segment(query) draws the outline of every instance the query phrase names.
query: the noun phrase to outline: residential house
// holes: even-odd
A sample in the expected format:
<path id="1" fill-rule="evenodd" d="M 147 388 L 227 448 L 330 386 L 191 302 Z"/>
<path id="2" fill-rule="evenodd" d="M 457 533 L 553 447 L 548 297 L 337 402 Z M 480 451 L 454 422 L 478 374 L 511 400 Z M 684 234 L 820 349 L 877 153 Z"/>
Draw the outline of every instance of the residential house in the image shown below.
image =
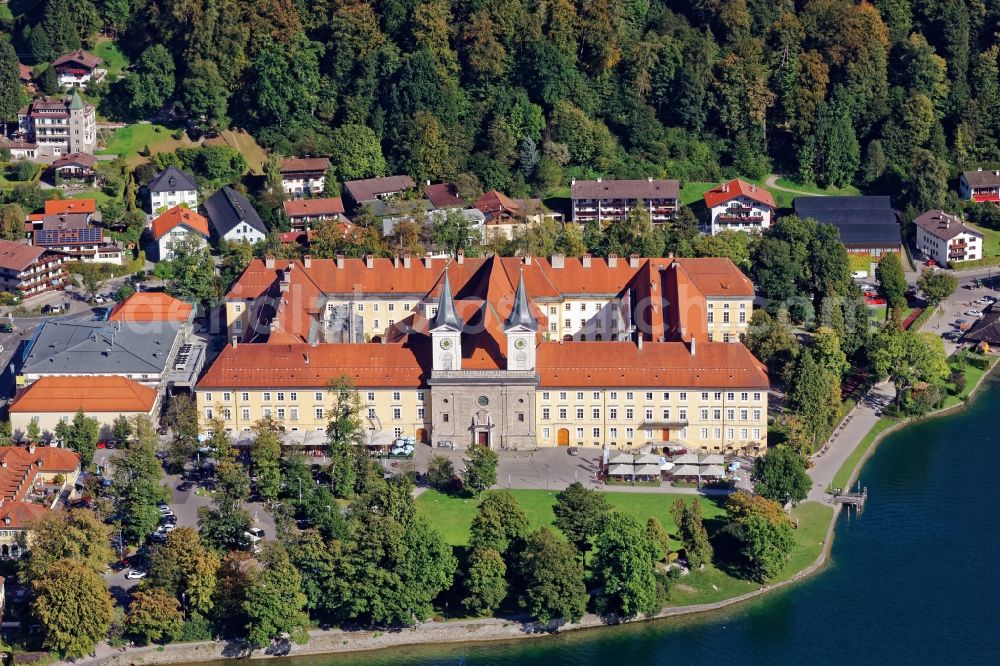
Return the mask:
<path id="1" fill-rule="evenodd" d="M 158 415 L 159 397 L 156 389 L 121 376 L 49 376 L 41 378 L 17 393 L 9 409 L 12 430 L 16 433 L 26 432 L 30 422 L 34 421 L 43 433 L 53 433 L 58 423 L 71 421 L 78 410 L 82 409 L 88 417 L 96 419 L 105 431 L 110 430 L 114 420 L 120 416 L 132 417 L 138 415 L 146 415 L 155 421 Z"/>
<path id="2" fill-rule="evenodd" d="M 474 202 L 473 206 L 483 213 L 487 224 L 505 223 L 519 218 L 521 214 L 520 206 L 504 194 L 495 189 L 485 193 Z"/>
<path id="3" fill-rule="evenodd" d="M 290 224 L 292 230 L 307 230 L 313 228 L 319 221 L 337 220 L 343 223 L 348 221 L 344 216 L 345 209 L 341 197 L 287 200 L 283 202 L 284 213 Z"/>
<path id="4" fill-rule="evenodd" d="M 52 164 L 51 169 L 60 181 L 78 181 L 86 183 L 93 183 L 96 178 L 95 165 L 98 159 L 93 155 L 82 153 L 70 153 L 58 159 Z"/>
<path id="5" fill-rule="evenodd" d="M 640 206 L 647 210 L 653 223 L 662 223 L 673 219 L 679 208 L 679 181 L 648 178 L 644 180 L 610 180 L 599 178 L 595 180 L 573 180 L 571 186 L 572 221 L 582 225 L 592 221 L 596 221 L 605 224 L 612 221 L 623 220 L 631 209 Z"/>
<path id="6" fill-rule="evenodd" d="M 197 212 L 181 205 L 176 205 L 153 220 L 151 229 L 153 238 L 156 243 L 156 251 L 157 261 L 168 261 L 174 259 L 174 248 L 184 246 L 199 249 L 207 246 L 210 235 L 208 220 Z"/>
<path id="7" fill-rule="evenodd" d="M 33 246 L 18 242 L 0 240 L 0 290 L 13 294 L 21 294 L 26 297 L 65 287 L 66 275 L 62 265 L 65 259 L 63 255 L 52 252 L 43 247 Z"/>
<path id="8" fill-rule="evenodd" d="M 80 457 L 76 452 L 57 447 L 39 446 L 31 443 L 26 446 L 0 446 L 0 559 L 19 559 L 31 546 L 31 525 L 54 509 L 62 496 L 71 494 L 81 470 Z"/>
<path id="9" fill-rule="evenodd" d="M 203 202 L 203 210 L 210 223 L 211 237 L 216 240 L 224 239 L 228 242 L 245 241 L 252 244 L 265 240 L 268 229 L 248 199 L 228 186 L 224 186 Z"/>
<path id="10" fill-rule="evenodd" d="M 754 231 L 761 232 L 770 226 L 776 210 L 775 202 L 770 192 L 737 178 L 708 190 L 704 195 L 704 201 L 709 214 L 709 233 L 713 236 L 726 229 L 741 231 Z"/>
<path id="11" fill-rule="evenodd" d="M 69 99 L 62 99 L 47 97 L 36 99 L 18 112 L 19 139 L 28 143 L 36 143 L 38 147 L 36 157 L 51 156 L 58 156 L 70 153 L 95 153 L 97 146 L 96 108 L 83 100 L 75 88 Z"/>
<path id="12" fill-rule="evenodd" d="M 366 445 L 378 448 L 406 435 L 436 445 L 514 449 L 572 445 L 603 446 L 625 449 L 673 444 L 692 451 L 757 455 L 767 450 L 767 370 L 742 345 L 710 340 L 709 333 L 720 331 L 721 317 L 707 318 L 708 302 L 730 303 L 729 295 L 743 297 L 747 321 L 752 310 L 753 287 L 728 259 L 517 257 L 463 258 L 423 258 L 254 261 L 226 296 L 232 340 L 200 379 L 195 390 L 199 416 L 205 421 L 218 417 L 232 431 L 249 430 L 259 418 L 274 418 L 289 431 L 324 431 L 334 403 L 328 388 L 329 377 L 347 376 L 359 392 Z M 705 294 L 705 289 L 724 291 L 720 300 Z M 368 337 L 383 344 L 359 342 Z"/>
<path id="13" fill-rule="evenodd" d="M 912 220 L 916 230 L 916 248 L 927 257 L 941 266 L 950 266 L 953 262 L 977 260 L 983 258 L 983 234 L 967 226 L 957 217 L 939 210 L 929 210 Z"/>
<path id="14" fill-rule="evenodd" d="M 150 211 L 155 214 L 174 207 L 180 205 L 193 209 L 198 206 L 198 186 L 195 177 L 173 166 L 169 166 L 153 178 L 148 185 L 148 189 L 150 200 Z"/>
<path id="15" fill-rule="evenodd" d="M 983 316 L 972 323 L 972 325 L 963 335 L 962 342 L 984 345 L 993 350 L 1000 348 L 1000 309 L 991 304 L 984 312 Z"/>
<path id="16" fill-rule="evenodd" d="M 415 187 L 415 182 L 408 176 L 390 176 L 344 182 L 344 195 L 353 208 L 358 208 L 367 203 L 372 203 L 379 200 L 391 199 Z"/>
<path id="17" fill-rule="evenodd" d="M 985 170 L 981 167 L 974 171 L 968 171 L 961 174 L 959 182 L 959 193 L 963 199 L 980 203 L 985 202 L 1000 203 L 1000 170 Z"/>
<path id="18" fill-rule="evenodd" d="M 119 265 L 123 263 L 124 250 L 110 239 L 105 237 L 104 229 L 93 225 L 93 215 L 88 213 L 62 213 L 43 216 L 40 227 L 32 231 L 32 244 L 50 251 L 62 254 L 69 260 L 91 263 L 107 263 Z"/>
<path id="19" fill-rule="evenodd" d="M 462 209 L 467 207 L 466 202 L 458 196 L 456 183 L 444 183 L 432 184 L 428 180 L 424 188 L 424 196 L 431 204 L 436 209 L 442 210 L 455 209 Z"/>
<path id="20" fill-rule="evenodd" d="M 61 56 L 52 62 L 52 66 L 55 70 L 58 77 L 59 84 L 64 88 L 69 89 L 78 87 L 85 90 L 91 82 L 98 83 L 103 80 L 106 74 L 106 70 L 101 68 L 103 61 L 100 57 L 82 50 L 77 50 Z"/>
<path id="21" fill-rule="evenodd" d="M 12 160 L 22 160 L 26 159 L 33 160 L 37 157 L 38 143 L 11 139 L 4 136 L 0 136 L 0 150 L 9 150 Z"/>
<path id="22" fill-rule="evenodd" d="M 283 160 L 279 168 L 282 180 L 282 186 L 286 195 L 298 198 L 320 194 L 324 191 L 326 174 L 330 164 L 329 158 L 293 158 Z"/>
<path id="23" fill-rule="evenodd" d="M 31 66 L 19 63 L 19 82 L 32 93 L 36 92 L 36 87 L 34 83 L 34 77 L 33 70 Z"/>
<path id="24" fill-rule="evenodd" d="M 819 223 L 837 227 L 841 241 L 845 246 L 849 254 L 866 255 L 871 257 L 869 272 L 874 273 L 874 268 L 879 258 L 886 253 L 902 254 L 902 244 L 900 227 L 888 196 L 806 196 L 794 198 L 793 203 L 795 212 L 799 217 L 812 219 Z"/>

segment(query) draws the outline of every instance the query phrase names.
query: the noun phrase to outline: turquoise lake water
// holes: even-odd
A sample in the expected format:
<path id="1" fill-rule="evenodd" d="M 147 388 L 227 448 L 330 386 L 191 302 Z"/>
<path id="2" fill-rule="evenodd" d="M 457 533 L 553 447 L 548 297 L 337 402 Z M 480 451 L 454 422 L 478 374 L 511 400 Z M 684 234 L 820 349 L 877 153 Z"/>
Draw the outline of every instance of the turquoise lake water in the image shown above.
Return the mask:
<path id="1" fill-rule="evenodd" d="M 869 488 L 869 503 L 861 517 L 841 512 L 829 565 L 813 578 L 746 604 L 714 614 L 566 634 L 549 638 L 474 645 L 423 646 L 376 652 L 283 660 L 286 666 L 383 665 L 552 666 L 587 664 L 654 665 L 723 664 L 1000 664 L 1000 503 L 996 491 L 1000 462 L 1000 381 L 993 379 L 966 411 L 910 426 L 884 440 L 861 472 L 861 482 Z"/>

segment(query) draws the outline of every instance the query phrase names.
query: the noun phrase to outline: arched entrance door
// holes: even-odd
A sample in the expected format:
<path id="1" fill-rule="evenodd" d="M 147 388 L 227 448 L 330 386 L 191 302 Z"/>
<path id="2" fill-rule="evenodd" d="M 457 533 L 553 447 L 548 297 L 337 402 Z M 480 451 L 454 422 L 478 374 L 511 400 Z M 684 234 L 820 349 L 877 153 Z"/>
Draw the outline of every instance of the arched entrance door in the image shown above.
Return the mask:
<path id="1" fill-rule="evenodd" d="M 557 442 L 558 446 L 569 446 L 569 433 L 568 429 L 564 428 L 560 428 L 557 433 Z"/>
<path id="2" fill-rule="evenodd" d="M 423 443 L 429 443 L 429 440 L 427 430 L 424 428 L 418 428 L 416 431 L 416 438 L 418 442 Z"/>

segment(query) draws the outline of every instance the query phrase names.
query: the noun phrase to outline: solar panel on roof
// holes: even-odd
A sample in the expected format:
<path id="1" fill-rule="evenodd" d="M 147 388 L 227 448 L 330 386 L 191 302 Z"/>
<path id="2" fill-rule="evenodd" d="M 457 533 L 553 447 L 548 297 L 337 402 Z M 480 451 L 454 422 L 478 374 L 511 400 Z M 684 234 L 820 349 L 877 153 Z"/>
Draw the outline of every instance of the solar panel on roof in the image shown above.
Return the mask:
<path id="1" fill-rule="evenodd" d="M 41 246 L 52 246 L 72 244 L 95 244 L 103 242 L 103 231 L 98 228 L 87 228 L 83 229 L 43 229 L 34 231 L 34 243 Z"/>

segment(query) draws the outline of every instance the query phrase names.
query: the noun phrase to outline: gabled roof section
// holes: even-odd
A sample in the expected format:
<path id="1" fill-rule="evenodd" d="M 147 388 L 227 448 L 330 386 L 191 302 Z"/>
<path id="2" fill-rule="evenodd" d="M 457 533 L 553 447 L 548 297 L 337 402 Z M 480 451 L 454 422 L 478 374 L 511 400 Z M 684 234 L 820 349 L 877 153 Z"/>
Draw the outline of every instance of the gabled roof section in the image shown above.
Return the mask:
<path id="1" fill-rule="evenodd" d="M 52 64 L 54 68 L 66 64 L 78 65 L 88 69 L 92 69 L 100 65 L 104 62 L 100 57 L 82 50 L 75 50 L 75 51 L 65 54 L 55 59 Z"/>
<path id="2" fill-rule="evenodd" d="M 649 179 L 631 179 L 611 180 L 605 179 L 573 181 L 571 185 L 571 199 L 599 199 L 616 198 L 631 199 L 654 198 L 679 198 L 680 185 L 678 180 L 671 180 L 647 178 Z"/>
<path id="3" fill-rule="evenodd" d="M 95 199 L 50 199 L 45 201 L 44 212 L 46 216 L 53 215 L 59 215 L 71 213 L 81 213 L 92 214 L 97 212 L 97 203 Z"/>
<path id="4" fill-rule="evenodd" d="M 43 324 L 24 362 L 23 373 L 43 375 L 68 374 L 159 374 L 165 369 L 169 353 L 180 330 L 180 324 L 173 321 L 142 323 L 75 321 L 48 321 Z"/>
<path id="5" fill-rule="evenodd" d="M 484 194 L 474 202 L 473 206 L 482 212 L 488 217 L 504 213 L 515 215 L 520 214 L 520 206 L 510 198 L 504 194 L 494 189 Z"/>
<path id="6" fill-rule="evenodd" d="M 705 204 L 709 208 L 716 206 L 741 196 L 749 198 L 772 209 L 776 208 L 773 197 L 769 191 L 737 178 L 708 190 L 704 195 Z"/>
<path id="7" fill-rule="evenodd" d="M 404 176 L 392 176 L 350 181 L 344 182 L 344 188 L 353 201 L 358 204 L 375 200 L 382 196 L 393 193 L 406 191 L 415 187 L 415 183 L 411 177 L 403 175 Z"/>
<path id="8" fill-rule="evenodd" d="M 463 208 L 466 206 L 465 201 L 458 196 L 455 183 L 439 183 L 425 186 L 424 191 L 424 195 L 436 209 Z"/>
<path id="9" fill-rule="evenodd" d="M 190 321 L 193 310 L 192 305 L 171 296 L 163 292 L 136 292 L 126 300 L 115 305 L 109 317 L 109 321 L 134 322 L 147 322 L 170 321 L 177 322 L 182 324 Z"/>
<path id="10" fill-rule="evenodd" d="M 68 154 L 53 162 L 52 167 L 57 169 L 69 166 L 77 166 L 85 168 L 92 168 L 97 161 L 96 157 L 90 154 L 77 152 Z"/>
<path id="11" fill-rule="evenodd" d="M 287 200 L 283 201 L 283 207 L 287 217 L 316 216 L 322 215 L 333 216 L 344 213 L 345 209 L 341 197 L 328 197 L 324 198 L 302 199 Z"/>
<path id="12" fill-rule="evenodd" d="M 329 167 L 330 162 L 328 158 L 324 157 L 320 158 L 290 158 L 282 161 L 279 168 L 280 174 L 290 174 L 321 171 L 326 171 Z"/>
<path id="13" fill-rule="evenodd" d="M 47 250 L 43 247 L 34 246 L 21 243 L 0 239 L 0 269 L 4 269 L 19 272 L 25 269 L 37 260 Z"/>
<path id="14" fill-rule="evenodd" d="M 266 235 L 268 231 L 266 226 L 248 199 L 228 186 L 224 186 L 207 199 L 203 205 L 215 235 L 220 238 L 224 236 L 237 226 L 244 223 Z"/>
<path id="15" fill-rule="evenodd" d="M 156 390 L 121 376 L 53 376 L 40 378 L 19 394 L 9 408 L 12 413 L 73 413 L 81 409 L 87 414 L 100 413 L 149 413 L 156 402 L 157 394 Z"/>
<path id="16" fill-rule="evenodd" d="M 171 165 L 152 179 L 148 186 L 150 192 L 198 191 L 197 183 L 194 177 L 186 172 Z"/>
<path id="17" fill-rule="evenodd" d="M 967 171 L 962 174 L 968 184 L 972 187 L 1000 187 L 1000 170 L 979 169 L 975 171 Z"/>
<path id="18" fill-rule="evenodd" d="M 984 237 L 981 233 L 967 226 L 957 217 L 939 210 L 930 210 L 913 219 L 913 223 L 935 237 L 944 240 L 950 240 L 960 235 L 966 234 L 980 238 Z"/>
<path id="19" fill-rule="evenodd" d="M 208 220 L 197 212 L 183 206 L 177 205 L 157 217 L 152 224 L 152 232 L 154 239 L 158 240 L 171 230 L 179 226 L 187 229 L 206 238 L 210 237 L 209 232 Z"/>

